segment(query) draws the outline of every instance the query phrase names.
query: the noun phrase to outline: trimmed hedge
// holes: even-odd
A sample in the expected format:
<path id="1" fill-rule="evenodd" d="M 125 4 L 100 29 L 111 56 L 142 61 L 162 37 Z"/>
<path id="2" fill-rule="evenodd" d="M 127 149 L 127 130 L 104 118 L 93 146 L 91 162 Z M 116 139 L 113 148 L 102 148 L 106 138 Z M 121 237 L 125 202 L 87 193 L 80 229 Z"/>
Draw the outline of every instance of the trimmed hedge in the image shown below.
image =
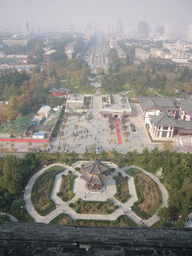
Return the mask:
<path id="1" fill-rule="evenodd" d="M 73 192 L 73 186 L 75 178 L 77 178 L 77 176 L 71 173 L 73 172 L 69 171 L 68 174 L 69 175 L 62 175 L 62 180 L 59 192 L 57 194 L 58 198 L 59 197 L 65 202 L 73 198 L 76 195 Z"/>
<path id="2" fill-rule="evenodd" d="M 82 214 L 80 213 L 93 214 L 110 214 L 114 212 L 115 210 L 119 208 L 116 204 L 116 207 L 108 198 L 107 200 L 103 202 L 99 201 L 84 201 L 79 198 L 80 199 L 77 199 L 75 203 L 73 203 L 69 204 L 69 208 L 70 207 L 77 213 Z"/>

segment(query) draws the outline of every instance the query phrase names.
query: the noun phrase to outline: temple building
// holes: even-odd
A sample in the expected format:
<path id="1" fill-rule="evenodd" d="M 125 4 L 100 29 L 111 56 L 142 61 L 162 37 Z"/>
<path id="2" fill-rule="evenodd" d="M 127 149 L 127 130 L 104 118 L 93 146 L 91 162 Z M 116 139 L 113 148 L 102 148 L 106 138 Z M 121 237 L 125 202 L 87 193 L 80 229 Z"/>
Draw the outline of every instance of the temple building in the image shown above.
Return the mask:
<path id="1" fill-rule="evenodd" d="M 99 160 L 94 160 L 96 161 L 91 161 L 86 164 L 85 165 L 81 170 L 81 177 L 85 182 L 86 180 L 86 187 L 91 190 L 97 190 L 102 189 L 104 182 L 110 179 L 107 175 L 108 175 L 108 170 L 105 164 L 104 164 Z"/>

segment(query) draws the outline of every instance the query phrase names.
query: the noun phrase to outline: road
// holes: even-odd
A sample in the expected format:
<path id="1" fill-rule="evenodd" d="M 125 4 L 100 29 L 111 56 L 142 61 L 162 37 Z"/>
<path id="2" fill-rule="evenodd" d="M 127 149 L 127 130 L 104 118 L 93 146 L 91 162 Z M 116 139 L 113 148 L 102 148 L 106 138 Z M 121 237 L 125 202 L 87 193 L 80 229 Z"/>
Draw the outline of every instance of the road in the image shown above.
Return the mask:
<path id="1" fill-rule="evenodd" d="M 92 69 L 93 73 L 95 73 L 97 72 L 97 68 L 101 67 L 102 68 L 105 70 L 107 69 L 108 64 L 107 53 L 107 49 L 105 45 L 103 44 L 102 40 L 99 40 L 97 44 L 92 50 L 89 56 L 87 56 L 86 60 Z"/>

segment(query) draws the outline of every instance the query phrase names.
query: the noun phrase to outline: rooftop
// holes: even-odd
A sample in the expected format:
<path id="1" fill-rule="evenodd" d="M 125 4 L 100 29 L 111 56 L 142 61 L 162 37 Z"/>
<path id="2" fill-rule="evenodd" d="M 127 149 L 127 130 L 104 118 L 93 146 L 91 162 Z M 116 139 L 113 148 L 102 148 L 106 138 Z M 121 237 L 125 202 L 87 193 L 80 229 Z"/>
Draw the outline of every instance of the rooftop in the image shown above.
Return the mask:
<path id="1" fill-rule="evenodd" d="M 142 109 L 144 110 L 148 110 L 154 108 L 154 107 L 162 111 L 171 110 L 177 110 L 177 108 L 174 103 L 172 98 L 166 98 L 150 97 L 140 97 L 140 104 Z"/>

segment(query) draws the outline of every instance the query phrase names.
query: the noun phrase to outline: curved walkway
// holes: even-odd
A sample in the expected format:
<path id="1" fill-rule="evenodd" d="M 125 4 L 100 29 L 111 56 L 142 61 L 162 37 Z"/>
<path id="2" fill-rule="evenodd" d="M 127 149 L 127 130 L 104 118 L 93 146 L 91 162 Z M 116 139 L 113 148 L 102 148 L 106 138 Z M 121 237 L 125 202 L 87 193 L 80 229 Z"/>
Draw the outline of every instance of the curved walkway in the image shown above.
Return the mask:
<path id="1" fill-rule="evenodd" d="M 151 218 L 147 220 L 143 220 L 131 211 L 131 206 L 138 200 L 135 188 L 134 181 L 133 177 L 125 173 L 125 170 L 135 167 L 137 168 L 150 177 L 157 183 L 161 191 L 163 200 L 162 207 L 167 206 L 168 194 L 164 186 L 160 182 L 156 176 L 152 174 L 147 172 L 141 168 L 134 166 L 127 166 L 120 169 L 113 163 L 106 162 L 110 167 L 114 167 L 116 170 L 112 173 L 109 181 L 107 181 L 105 188 L 102 189 L 101 192 L 91 192 L 86 189 L 84 181 L 80 179 L 80 174 L 75 171 L 75 167 L 81 167 L 82 162 L 86 161 L 79 161 L 74 164 L 70 167 L 64 164 L 53 164 L 48 166 L 44 168 L 33 176 L 29 181 L 26 187 L 24 194 L 25 206 L 27 210 L 34 220 L 37 222 L 49 223 L 53 219 L 63 212 L 69 214 L 71 218 L 76 219 L 84 219 L 105 220 L 109 220 L 111 221 L 117 219 L 120 215 L 125 214 L 137 224 L 139 225 L 143 223 L 147 226 L 153 225 L 158 219 L 157 214 L 154 214 Z M 31 196 L 32 188 L 36 180 L 42 173 L 48 169 L 53 166 L 59 166 L 57 165 L 64 167 L 65 171 L 57 175 L 55 181 L 51 196 L 56 205 L 56 209 L 51 212 L 45 216 L 41 216 L 35 211 L 31 201 Z M 74 211 L 68 206 L 70 203 L 75 202 L 79 197 L 85 201 L 104 201 L 110 199 L 114 204 L 120 206 L 116 211 L 109 215 L 95 214 L 78 214 Z M 75 196 L 70 200 L 64 202 L 56 195 L 59 191 L 60 186 L 61 182 L 61 176 L 71 170 L 77 177 L 74 183 L 74 190 Z M 116 187 L 115 180 L 112 178 L 117 175 L 120 171 L 124 177 L 128 176 L 128 185 L 131 197 L 127 202 L 123 204 L 116 200 L 114 196 L 116 192 Z"/>
<path id="2" fill-rule="evenodd" d="M 13 222 L 18 222 L 18 220 L 12 215 L 4 212 L 0 212 L 0 215 L 6 215 L 10 217 L 10 221 Z"/>

